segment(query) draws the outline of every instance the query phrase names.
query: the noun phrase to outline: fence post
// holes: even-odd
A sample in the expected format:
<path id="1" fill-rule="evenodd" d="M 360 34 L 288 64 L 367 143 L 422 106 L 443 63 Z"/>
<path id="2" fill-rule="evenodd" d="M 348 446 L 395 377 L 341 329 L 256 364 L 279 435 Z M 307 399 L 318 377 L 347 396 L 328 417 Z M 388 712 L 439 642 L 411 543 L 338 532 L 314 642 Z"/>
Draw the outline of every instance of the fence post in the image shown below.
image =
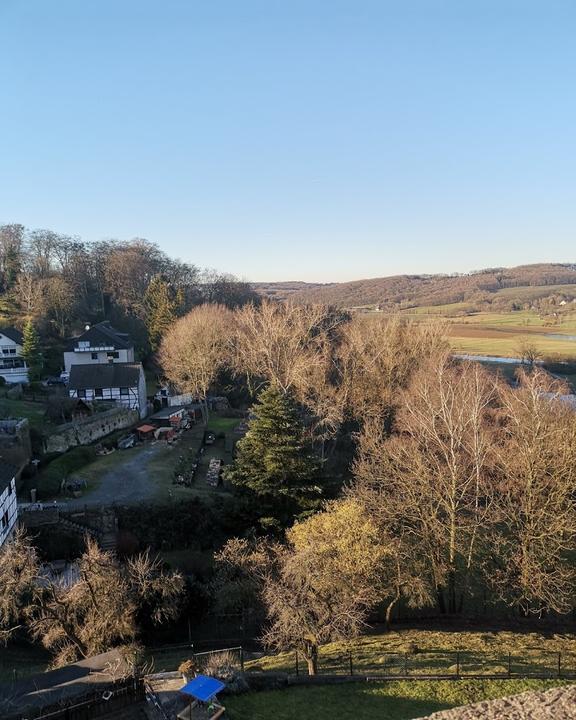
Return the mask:
<path id="1" fill-rule="evenodd" d="M 298 652 L 296 649 L 295 654 L 295 666 L 296 676 L 300 675 L 299 674 Z"/>
<path id="2" fill-rule="evenodd" d="M 351 650 L 349 650 L 349 668 L 350 676 L 354 675 L 353 674 L 353 663 Z"/>
<path id="3" fill-rule="evenodd" d="M 509 651 L 508 656 L 508 678 L 512 677 L 511 676 L 511 654 Z"/>
<path id="4" fill-rule="evenodd" d="M 561 678 L 562 674 L 561 665 L 561 652 L 558 652 L 557 662 L 557 666 L 558 678 Z"/>
<path id="5" fill-rule="evenodd" d="M 242 646 L 240 649 L 240 659 L 241 671 L 244 672 L 244 651 Z"/>
<path id="6" fill-rule="evenodd" d="M 459 677 L 460 675 L 460 654 L 459 650 L 456 654 L 456 676 Z"/>
<path id="7" fill-rule="evenodd" d="M 408 672 L 408 655 L 406 652 L 404 655 L 404 674 L 406 677 L 409 673 Z"/>

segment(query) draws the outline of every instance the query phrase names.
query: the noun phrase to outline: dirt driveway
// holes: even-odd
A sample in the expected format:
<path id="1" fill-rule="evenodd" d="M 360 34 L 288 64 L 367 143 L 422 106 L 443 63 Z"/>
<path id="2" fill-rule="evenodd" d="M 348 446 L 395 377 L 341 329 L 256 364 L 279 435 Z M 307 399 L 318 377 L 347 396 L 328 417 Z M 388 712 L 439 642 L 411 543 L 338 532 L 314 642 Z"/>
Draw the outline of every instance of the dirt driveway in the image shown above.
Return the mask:
<path id="1" fill-rule="evenodd" d="M 114 454 L 117 463 L 103 471 L 98 480 L 98 486 L 78 499 L 70 499 L 65 502 L 68 508 L 81 507 L 88 505 L 136 504 L 152 500 L 157 489 L 151 480 L 148 464 L 166 447 L 161 443 L 137 447 L 134 451 L 119 451 Z M 82 478 L 82 471 L 76 474 Z"/>

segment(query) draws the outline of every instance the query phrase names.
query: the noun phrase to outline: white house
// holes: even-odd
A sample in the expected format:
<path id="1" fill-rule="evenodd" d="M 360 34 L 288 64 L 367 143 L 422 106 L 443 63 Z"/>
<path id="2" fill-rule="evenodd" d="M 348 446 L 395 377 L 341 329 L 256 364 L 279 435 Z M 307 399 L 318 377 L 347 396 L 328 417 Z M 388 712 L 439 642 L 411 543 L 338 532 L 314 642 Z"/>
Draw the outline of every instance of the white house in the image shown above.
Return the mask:
<path id="1" fill-rule="evenodd" d="M 0 376 L 4 378 L 7 383 L 28 383 L 28 369 L 26 363 L 22 357 L 23 335 L 13 327 L 0 329 Z"/>
<path id="2" fill-rule="evenodd" d="M 70 397 L 83 399 L 90 402 L 107 401 L 114 401 L 132 409 L 138 410 L 141 419 L 147 415 L 146 383 L 143 368 L 140 363 L 121 363 L 111 362 L 107 364 L 75 364 L 71 366 L 68 389 Z"/>
<path id="3" fill-rule="evenodd" d="M 180 393 L 171 385 L 165 385 L 156 392 L 154 399 L 159 402 L 161 407 L 166 407 L 179 406 L 191 404 L 195 401 L 195 396 L 191 393 Z"/>
<path id="4" fill-rule="evenodd" d="M 133 343 L 129 335 L 118 331 L 110 325 L 107 320 L 91 326 L 86 326 L 85 332 L 77 338 L 73 338 L 68 344 L 64 353 L 65 372 L 70 372 L 71 367 L 75 365 L 87 365 L 117 363 L 134 363 L 134 350 Z"/>
<path id="5" fill-rule="evenodd" d="M 0 458 L 0 548 L 11 535 L 17 520 L 16 478 L 17 468 Z"/>

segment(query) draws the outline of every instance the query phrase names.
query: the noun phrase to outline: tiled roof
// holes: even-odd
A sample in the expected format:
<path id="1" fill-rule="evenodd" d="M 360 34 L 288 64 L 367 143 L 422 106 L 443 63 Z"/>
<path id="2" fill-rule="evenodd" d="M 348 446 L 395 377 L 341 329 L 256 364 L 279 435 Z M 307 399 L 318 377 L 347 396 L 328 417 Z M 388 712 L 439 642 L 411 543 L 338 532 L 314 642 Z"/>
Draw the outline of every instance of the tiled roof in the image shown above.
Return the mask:
<path id="1" fill-rule="evenodd" d="M 19 345 L 22 345 L 23 341 L 23 337 L 22 333 L 13 327 L 7 327 L 5 328 L 0 328 L 0 333 Z"/>
<path id="2" fill-rule="evenodd" d="M 17 468 L 13 465 L 6 462 L 0 456 L 0 494 L 8 487 L 10 483 L 15 477 L 17 472 Z"/>
<path id="3" fill-rule="evenodd" d="M 108 346 L 112 347 L 116 350 L 121 349 L 128 349 L 134 346 L 129 334 L 118 332 L 107 320 L 102 322 L 95 324 L 78 337 L 74 338 L 67 343 L 66 351 L 73 351 L 78 345 L 79 341 L 89 341 L 92 347 L 104 346 Z"/>
<path id="4" fill-rule="evenodd" d="M 138 386 L 142 366 L 138 363 L 105 363 L 100 364 L 86 364 L 72 365 L 70 370 L 69 389 L 74 390 L 83 389 L 106 388 L 133 387 Z"/>

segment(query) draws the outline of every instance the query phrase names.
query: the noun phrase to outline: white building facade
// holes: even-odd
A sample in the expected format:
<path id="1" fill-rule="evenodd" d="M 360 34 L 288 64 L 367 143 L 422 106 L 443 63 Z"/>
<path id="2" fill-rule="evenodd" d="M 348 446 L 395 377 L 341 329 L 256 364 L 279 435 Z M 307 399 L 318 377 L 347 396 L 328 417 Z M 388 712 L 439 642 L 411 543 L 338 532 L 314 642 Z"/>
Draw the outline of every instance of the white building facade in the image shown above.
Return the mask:
<path id="1" fill-rule="evenodd" d="M 14 328 L 5 328 L 0 330 L 0 375 L 8 383 L 14 384 L 28 382 L 28 368 L 22 356 L 22 347 L 23 341 L 22 334 Z"/>
<path id="2" fill-rule="evenodd" d="M 16 487 L 16 474 L 17 470 L 15 466 L 5 462 L 0 457 L 0 547 L 9 539 L 13 532 L 16 525 L 18 513 L 17 510 Z"/>
<path id="3" fill-rule="evenodd" d="M 118 363 L 134 363 L 134 346 L 128 334 L 121 333 L 113 328 L 106 320 L 91 327 L 87 326 L 83 334 L 69 342 L 64 353 L 64 361 L 65 371 L 70 372 L 72 365 L 88 365 Z"/>
<path id="4" fill-rule="evenodd" d="M 140 363 L 118 363 L 100 364 L 96 363 L 92 365 L 87 364 L 71 365 L 68 389 L 70 398 L 79 398 L 88 402 L 113 402 L 138 411 L 140 418 L 144 418 L 148 410 L 147 406 L 146 383 L 143 368 Z"/>

